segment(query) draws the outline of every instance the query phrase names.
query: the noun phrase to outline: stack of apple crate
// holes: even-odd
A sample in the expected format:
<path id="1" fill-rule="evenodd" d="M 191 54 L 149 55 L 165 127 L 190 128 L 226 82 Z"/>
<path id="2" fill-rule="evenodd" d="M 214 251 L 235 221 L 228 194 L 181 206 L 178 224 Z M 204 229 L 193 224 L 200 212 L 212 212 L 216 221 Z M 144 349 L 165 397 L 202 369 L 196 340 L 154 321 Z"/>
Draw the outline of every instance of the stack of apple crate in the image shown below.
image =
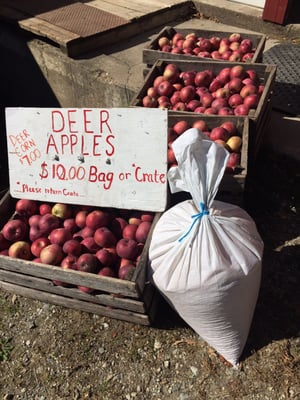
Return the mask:
<path id="1" fill-rule="evenodd" d="M 248 115 L 210 115 L 198 112 L 169 109 L 169 127 L 174 123 L 174 118 L 187 120 L 190 124 L 194 119 L 203 119 L 209 123 L 210 127 L 218 126 L 223 122 L 227 120 L 235 121 L 238 127 L 238 134 L 243 138 L 243 146 L 241 150 L 241 161 L 239 167 L 231 174 L 225 173 L 217 197 L 223 200 L 242 205 L 247 175 L 259 151 L 266 128 L 269 122 L 272 107 L 271 100 L 272 88 L 275 80 L 276 66 L 261 63 L 266 39 L 265 35 L 245 34 L 243 35 L 252 42 L 253 47 L 252 56 L 239 61 L 232 61 L 219 58 L 212 58 L 208 54 L 204 57 L 187 54 L 166 51 L 162 51 L 158 41 L 162 38 L 166 38 L 170 40 L 177 34 L 184 36 L 191 34 L 195 34 L 197 38 L 228 38 L 231 34 L 230 32 L 208 31 L 189 29 L 175 29 L 171 27 L 164 27 L 143 51 L 143 60 L 145 64 L 144 75 L 144 84 L 131 102 L 131 107 L 144 107 L 143 99 L 147 94 L 149 88 L 153 86 L 156 78 L 162 74 L 167 64 L 175 64 L 181 72 L 210 70 L 216 76 L 222 69 L 239 65 L 255 71 L 259 78 L 260 84 L 265 86 L 256 109 L 251 109 Z"/>
<path id="2" fill-rule="evenodd" d="M 157 292 L 147 280 L 147 270 L 148 250 L 152 232 L 150 231 L 139 260 L 132 276 L 127 279 L 122 279 L 69 269 L 65 269 L 60 266 L 50 265 L 0 254 L 0 289 L 22 296 L 53 304 L 130 322 L 143 325 L 151 325 L 155 317 L 159 297 Z M 12 199 L 8 191 L 0 200 L 0 246 L 3 250 L 3 235 L 1 230 L 10 219 L 18 218 L 15 210 L 17 199 Z M 78 285 L 94 289 L 92 293 L 79 290 Z M 152 223 L 152 230 L 159 216 L 157 212 Z M 63 282 L 63 286 L 56 283 Z"/>

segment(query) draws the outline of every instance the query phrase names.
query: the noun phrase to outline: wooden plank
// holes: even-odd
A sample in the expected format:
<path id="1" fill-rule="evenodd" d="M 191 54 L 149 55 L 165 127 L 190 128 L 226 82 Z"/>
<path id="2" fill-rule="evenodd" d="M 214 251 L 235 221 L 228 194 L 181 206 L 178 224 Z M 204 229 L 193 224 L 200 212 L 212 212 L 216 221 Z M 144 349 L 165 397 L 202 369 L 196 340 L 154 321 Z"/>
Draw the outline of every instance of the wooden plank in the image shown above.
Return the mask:
<path id="1" fill-rule="evenodd" d="M 167 8 L 183 2 L 180 0 L 175 0 L 171 1 L 167 0 L 150 0 L 146 2 L 135 0 L 129 2 L 126 0 L 117 0 L 112 3 L 112 2 L 104 0 L 94 0 L 90 1 L 86 1 L 86 5 L 94 7 L 120 16 L 127 19 L 132 19 L 137 18 L 143 15 Z"/>
<path id="2" fill-rule="evenodd" d="M 33 17 L 18 21 L 18 25 L 23 29 L 33 33 L 39 36 L 45 37 L 60 45 L 61 46 L 65 47 L 71 42 L 75 40 L 80 39 L 80 36 L 76 34 L 57 26 L 56 26 L 38 18 Z"/>
<path id="3" fill-rule="evenodd" d="M 67 270 L 55 266 L 36 263 L 19 259 L 17 260 L 10 257 L 0 255 L 0 268 L 6 270 L 33 276 L 38 277 L 42 277 L 51 280 L 58 280 L 69 283 L 73 285 L 80 285 L 90 287 L 97 290 L 118 294 L 129 297 L 135 298 L 139 298 L 140 294 L 136 286 L 135 282 L 113 278 L 100 276 L 96 274 L 87 273 L 79 271 Z"/>
<path id="4" fill-rule="evenodd" d="M 42 291 L 46 293 L 54 293 L 66 297 L 94 303 L 116 308 L 120 308 L 122 309 L 140 313 L 145 313 L 146 308 L 143 302 L 132 299 L 121 297 L 117 297 L 107 293 L 91 294 L 85 293 L 74 287 L 65 287 L 56 285 L 50 280 L 45 279 L 13 272 L 0 269 L 0 280 L 22 286 Z"/>
<path id="5" fill-rule="evenodd" d="M 6 282 L 0 281 L 0 289 L 22 296 L 43 302 L 78 310 L 103 316 L 110 317 L 129 322 L 144 325 L 150 325 L 150 320 L 148 315 L 135 313 L 127 310 L 115 309 L 104 306 L 101 305 L 78 300 L 79 299 L 68 298 L 51 293 L 46 293 L 35 289 L 23 287 Z"/>

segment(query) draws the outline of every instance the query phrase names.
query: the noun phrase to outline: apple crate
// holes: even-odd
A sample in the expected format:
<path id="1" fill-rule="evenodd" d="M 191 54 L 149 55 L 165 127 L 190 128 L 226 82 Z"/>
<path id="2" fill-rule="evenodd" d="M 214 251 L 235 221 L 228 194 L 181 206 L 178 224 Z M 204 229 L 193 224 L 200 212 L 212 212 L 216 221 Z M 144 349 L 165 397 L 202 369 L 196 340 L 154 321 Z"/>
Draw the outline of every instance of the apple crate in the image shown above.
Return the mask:
<path id="1" fill-rule="evenodd" d="M 177 122 L 184 120 L 188 122 L 191 127 L 195 121 L 200 119 L 205 121 L 209 129 L 210 130 L 221 125 L 223 122 L 230 121 L 236 125 L 237 133 L 242 139 L 241 155 L 240 164 L 234 169 L 233 173 L 225 173 L 220 184 L 216 199 L 241 206 L 243 205 L 248 169 L 248 152 L 249 130 L 249 120 L 248 118 L 225 116 L 206 116 L 193 113 L 192 115 L 185 115 L 179 114 L 169 115 L 168 120 L 168 126 L 171 127 Z M 169 202 L 171 205 L 189 196 L 185 193 L 176 193 L 174 194 L 170 194 Z"/>
<path id="2" fill-rule="evenodd" d="M 147 271 L 148 251 L 152 232 L 151 230 L 134 274 L 130 280 L 123 280 L 75 270 L 65 270 L 59 267 L 14 258 L 4 255 L 0 255 L 0 289 L 22 296 L 53 304 L 113 318 L 141 325 L 151 325 L 154 320 L 160 296 L 153 286 L 147 280 Z M 13 216 L 16 200 L 11 197 L 8 190 L 0 201 L 0 230 L 8 220 L 9 215 Z M 87 286 L 96 290 L 92 294 L 81 292 L 75 285 Z M 63 287 L 54 284 L 55 279 L 70 285 L 70 287 Z M 152 225 L 152 230 L 159 217 L 157 212 Z"/>
<path id="3" fill-rule="evenodd" d="M 255 63 L 250 66 L 257 74 L 261 83 L 265 86 L 256 109 L 251 109 L 249 113 L 246 117 L 249 118 L 249 152 L 255 157 L 257 154 L 269 121 L 272 108 L 271 98 L 276 75 L 276 66 L 267 64 Z M 245 67 L 245 63 L 236 62 L 232 63 L 226 62 L 218 62 L 202 60 L 193 61 L 189 61 L 166 59 L 162 60 L 160 59 L 155 61 L 155 62 L 148 73 L 140 90 L 133 98 L 130 104 L 133 107 L 143 107 L 142 100 L 147 93 L 148 88 L 152 86 L 156 77 L 162 74 L 167 64 L 172 63 L 178 66 L 181 71 L 189 71 L 194 70 L 198 72 L 208 69 L 212 71 L 216 76 L 224 67 L 232 67 L 238 65 Z M 193 112 L 185 111 L 181 111 L 180 113 L 187 116 L 193 114 Z M 169 115 L 178 114 L 178 111 L 169 110 Z M 234 118 L 238 118 L 241 116 L 231 116 Z M 205 114 L 196 114 L 199 115 L 207 115 Z"/>
<path id="4" fill-rule="evenodd" d="M 195 33 L 197 37 L 208 39 L 215 37 L 224 38 L 228 37 L 233 32 L 225 31 L 199 30 L 191 28 L 189 29 L 176 29 L 170 26 L 165 26 L 143 51 L 143 61 L 148 68 L 153 66 L 156 60 L 160 59 L 185 60 L 194 60 L 197 56 L 164 52 L 159 49 L 158 42 L 161 37 L 166 37 L 170 40 L 177 32 L 184 36 L 190 33 Z M 242 38 L 247 38 L 251 40 L 253 45 L 254 50 L 253 57 L 247 61 L 243 62 L 254 63 L 258 63 L 262 62 L 266 40 L 266 36 L 262 34 L 245 33 L 241 33 Z M 218 62 L 223 60 L 213 60 Z"/>

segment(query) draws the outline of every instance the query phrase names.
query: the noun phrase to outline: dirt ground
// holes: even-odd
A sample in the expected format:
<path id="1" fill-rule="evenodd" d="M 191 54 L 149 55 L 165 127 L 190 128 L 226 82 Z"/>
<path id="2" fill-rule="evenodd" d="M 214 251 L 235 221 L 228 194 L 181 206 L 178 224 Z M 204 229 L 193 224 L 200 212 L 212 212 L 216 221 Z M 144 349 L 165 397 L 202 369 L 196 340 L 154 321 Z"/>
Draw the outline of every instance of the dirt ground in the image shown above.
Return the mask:
<path id="1" fill-rule="evenodd" d="M 152 327 L 146 327 L 43 303 L 0 291 L 0 399 L 7 400 L 73 400 L 77 399 L 110 400 L 208 400 L 212 399 L 265 400 L 300 399 L 300 302 L 299 292 L 300 272 L 299 199 L 299 165 L 285 157 L 262 153 L 256 164 L 255 172 L 249 184 L 246 207 L 254 219 L 265 244 L 261 290 L 247 343 L 238 368 L 232 368 L 190 328 L 164 302 L 160 304 L 155 322 Z"/>

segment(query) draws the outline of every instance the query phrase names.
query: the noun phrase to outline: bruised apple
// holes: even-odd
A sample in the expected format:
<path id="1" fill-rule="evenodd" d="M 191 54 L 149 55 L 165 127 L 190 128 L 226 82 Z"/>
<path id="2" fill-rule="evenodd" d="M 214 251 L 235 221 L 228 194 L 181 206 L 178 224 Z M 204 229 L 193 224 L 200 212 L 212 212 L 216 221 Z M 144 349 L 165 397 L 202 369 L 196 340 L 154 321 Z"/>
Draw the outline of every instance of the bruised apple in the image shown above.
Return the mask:
<path id="1" fill-rule="evenodd" d="M 100 265 L 99 261 L 95 255 L 90 253 L 84 253 L 79 256 L 76 264 L 77 266 L 77 270 L 85 272 L 93 273 L 97 273 L 100 269 Z"/>
<path id="2" fill-rule="evenodd" d="M 19 241 L 25 239 L 26 236 L 28 232 L 28 225 L 23 220 L 19 219 L 13 219 L 6 222 L 2 229 L 2 233 L 5 239 L 12 242 Z"/>

